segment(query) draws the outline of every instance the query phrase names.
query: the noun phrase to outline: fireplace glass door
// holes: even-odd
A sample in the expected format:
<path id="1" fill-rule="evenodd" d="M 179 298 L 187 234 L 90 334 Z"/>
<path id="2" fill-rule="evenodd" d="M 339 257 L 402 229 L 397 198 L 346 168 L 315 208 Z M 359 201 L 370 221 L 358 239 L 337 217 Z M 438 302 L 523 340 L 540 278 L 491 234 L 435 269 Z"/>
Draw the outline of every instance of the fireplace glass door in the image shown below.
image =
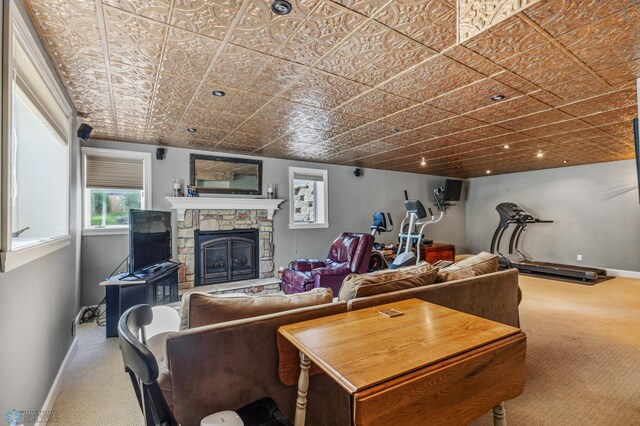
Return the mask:
<path id="1" fill-rule="evenodd" d="M 201 266 L 201 277 L 200 281 L 201 285 L 212 284 L 233 281 L 251 279 L 255 277 L 256 269 L 256 262 L 255 257 L 256 245 L 253 239 L 238 237 L 220 237 L 202 243 L 200 264 Z"/>

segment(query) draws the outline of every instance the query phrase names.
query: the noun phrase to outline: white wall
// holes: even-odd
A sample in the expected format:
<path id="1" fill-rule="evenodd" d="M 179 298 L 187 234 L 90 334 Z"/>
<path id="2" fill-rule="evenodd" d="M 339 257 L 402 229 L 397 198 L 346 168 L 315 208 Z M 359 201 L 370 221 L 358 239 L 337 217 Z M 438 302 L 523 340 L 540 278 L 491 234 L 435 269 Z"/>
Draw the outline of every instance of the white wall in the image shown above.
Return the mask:
<path id="1" fill-rule="evenodd" d="M 640 209 L 635 162 L 630 160 L 469 179 L 467 185 L 468 195 L 466 206 L 467 245 L 472 252 L 489 249 L 492 235 L 498 223 L 499 216 L 495 210 L 497 204 L 508 201 L 513 202 L 541 219 L 552 219 L 555 223 L 532 225 L 523 235 L 521 246 L 532 257 L 538 260 L 624 270 L 640 271 L 640 245 L 637 240 L 640 233 Z M 503 252 L 508 252 L 509 230 L 502 241 Z M 582 262 L 576 261 L 578 253 L 584 257 Z"/>
<path id="2" fill-rule="evenodd" d="M 367 169 L 359 179 L 353 175 L 353 167 L 340 166 L 306 162 L 297 162 L 263 157 L 263 193 L 265 197 L 268 184 L 277 184 L 277 197 L 288 199 L 288 166 L 328 169 L 329 193 L 329 229 L 289 230 L 289 208 L 288 201 L 282 204 L 274 217 L 275 266 L 286 266 L 290 260 L 299 257 L 315 257 L 324 259 L 333 240 L 342 232 L 369 232 L 373 213 L 378 210 L 391 212 L 395 223 L 399 225 L 405 213 L 403 205 L 403 190 L 407 188 L 410 196 L 421 199 L 426 206 L 433 205 L 431 192 L 436 187 L 444 184 L 445 178 L 416 174 Z M 83 251 L 82 274 L 82 304 L 87 305 L 99 302 L 104 295 L 104 291 L 97 286 L 128 254 L 127 236 L 84 236 L 82 244 Z M 153 188 L 152 200 L 154 209 L 166 210 L 170 207 L 165 197 L 170 195 L 173 178 L 189 182 L 189 154 L 194 153 L 213 155 L 226 155 L 207 151 L 198 151 L 168 147 L 165 160 L 152 160 Z M 460 252 L 464 251 L 465 235 L 464 202 L 450 208 L 442 222 L 426 230 L 426 238 L 455 244 Z M 107 141 L 91 140 L 85 146 L 151 152 L 155 153 L 156 146 Z M 392 242 L 397 239 L 397 232 L 379 237 L 377 241 Z"/>

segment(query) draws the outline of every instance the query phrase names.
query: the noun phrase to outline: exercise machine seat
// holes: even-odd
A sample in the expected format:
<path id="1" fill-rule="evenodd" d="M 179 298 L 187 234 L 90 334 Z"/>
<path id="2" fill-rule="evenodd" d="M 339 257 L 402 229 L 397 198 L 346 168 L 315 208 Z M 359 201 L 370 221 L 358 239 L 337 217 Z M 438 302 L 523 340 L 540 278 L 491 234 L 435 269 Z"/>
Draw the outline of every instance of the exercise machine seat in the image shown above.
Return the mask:
<path id="1" fill-rule="evenodd" d="M 325 261 L 314 259 L 298 259 L 290 262 L 289 267 L 283 273 L 281 287 L 285 294 L 291 294 L 303 292 L 320 287 L 331 288 L 336 296 L 337 295 L 344 279 L 348 275 L 354 273 L 367 273 L 374 240 L 371 234 L 351 233 L 343 233 L 332 244 Z"/>

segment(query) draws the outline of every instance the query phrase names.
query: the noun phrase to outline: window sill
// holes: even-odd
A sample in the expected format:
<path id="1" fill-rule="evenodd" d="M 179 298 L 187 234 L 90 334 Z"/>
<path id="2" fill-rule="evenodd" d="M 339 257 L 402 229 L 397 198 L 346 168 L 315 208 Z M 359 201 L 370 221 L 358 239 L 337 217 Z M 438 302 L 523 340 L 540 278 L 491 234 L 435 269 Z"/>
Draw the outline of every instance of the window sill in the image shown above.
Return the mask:
<path id="1" fill-rule="evenodd" d="M 290 223 L 289 225 L 289 229 L 313 229 L 328 228 L 330 224 L 326 223 L 318 223 L 302 224 L 298 224 Z"/>
<path id="2" fill-rule="evenodd" d="M 129 234 L 129 226 L 110 226 L 112 227 L 98 228 L 85 228 L 82 232 L 82 236 L 88 236 L 109 235 L 125 235 Z"/>
<path id="3" fill-rule="evenodd" d="M 19 249 L 1 253 L 1 268 L 2 272 L 7 272 L 17 268 L 56 251 L 70 245 L 71 240 L 70 236 L 55 238 L 56 239 L 47 240 Z"/>

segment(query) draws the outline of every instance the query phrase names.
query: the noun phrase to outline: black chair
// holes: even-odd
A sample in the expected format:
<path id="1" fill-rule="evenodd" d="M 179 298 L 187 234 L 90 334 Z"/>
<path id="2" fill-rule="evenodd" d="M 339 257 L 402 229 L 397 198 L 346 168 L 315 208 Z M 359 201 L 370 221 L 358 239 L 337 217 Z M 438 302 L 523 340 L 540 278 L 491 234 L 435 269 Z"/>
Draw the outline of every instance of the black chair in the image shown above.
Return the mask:
<path id="1" fill-rule="evenodd" d="M 125 368 L 131 379 L 138 402 L 144 417 L 146 426 L 179 426 L 164 397 L 158 383 L 159 369 L 157 361 L 146 345 L 146 337 L 144 327 L 149 325 L 153 318 L 153 312 L 150 305 L 136 305 L 124 312 L 119 321 L 118 326 L 119 340 Z M 280 410 L 272 399 L 264 398 L 239 409 L 237 413 L 230 411 L 219 412 L 208 416 L 201 421 L 201 426 L 216 426 L 220 425 L 231 426 L 241 425 L 250 426 L 293 426 L 291 422 Z"/>

